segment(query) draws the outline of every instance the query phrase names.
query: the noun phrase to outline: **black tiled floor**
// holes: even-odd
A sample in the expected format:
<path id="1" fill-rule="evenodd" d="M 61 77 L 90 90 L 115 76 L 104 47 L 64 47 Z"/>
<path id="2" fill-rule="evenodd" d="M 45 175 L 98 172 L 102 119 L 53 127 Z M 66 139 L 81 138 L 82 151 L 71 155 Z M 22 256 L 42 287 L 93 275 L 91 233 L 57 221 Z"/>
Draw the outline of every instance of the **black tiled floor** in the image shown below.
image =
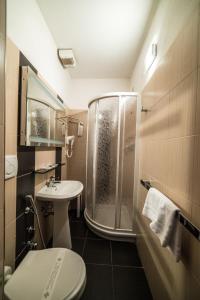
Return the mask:
<path id="1" fill-rule="evenodd" d="M 87 277 L 87 281 L 86 288 L 82 297 L 81 300 L 114 300 L 113 296 L 113 292 L 112 283 L 113 285 L 112 278 L 112 266 L 97 265 L 91 264 L 86 264 Z"/>
<path id="2" fill-rule="evenodd" d="M 78 220 L 74 211 L 70 214 L 70 221 L 72 240 L 72 249 L 83 257 L 86 264 L 87 276 L 87 281 L 86 288 L 81 300 L 132 300 L 130 299 L 139 300 L 151 300 L 152 298 L 138 254 L 136 246 L 132 243 L 124 242 L 117 242 L 106 240 L 97 236 L 86 227 L 83 216 Z"/>
<path id="3" fill-rule="evenodd" d="M 79 254 L 81 256 L 83 256 L 83 252 L 85 241 L 85 239 L 76 238 L 72 238 L 72 250 Z"/>
<path id="4" fill-rule="evenodd" d="M 112 241 L 111 243 L 112 251 L 112 264 L 115 265 L 130 266 L 141 267 L 141 263 L 140 259 L 138 255 L 137 249 L 135 244 L 131 243 L 121 242 Z"/>
<path id="5" fill-rule="evenodd" d="M 84 222 L 82 221 L 72 221 L 70 222 L 70 226 L 71 234 L 72 238 L 85 238 L 87 233 L 87 228 Z"/>
<path id="6" fill-rule="evenodd" d="M 76 210 L 73 209 L 69 211 L 69 217 L 70 221 L 84 221 L 84 213 L 82 212 L 81 211 L 80 218 L 77 218 L 77 214 Z"/>
<path id="7" fill-rule="evenodd" d="M 83 257 L 85 262 L 87 263 L 102 264 L 111 265 L 111 256 L 110 245 L 110 241 L 104 240 L 97 240 L 87 239 L 84 251 L 84 253 Z"/>
<path id="8" fill-rule="evenodd" d="M 128 300 L 132 299 L 143 300 L 151 300 L 152 298 L 146 279 L 144 272 L 142 268 L 124 267 L 115 267 L 114 265 L 113 269 L 114 285 L 114 290 L 115 300 Z"/>

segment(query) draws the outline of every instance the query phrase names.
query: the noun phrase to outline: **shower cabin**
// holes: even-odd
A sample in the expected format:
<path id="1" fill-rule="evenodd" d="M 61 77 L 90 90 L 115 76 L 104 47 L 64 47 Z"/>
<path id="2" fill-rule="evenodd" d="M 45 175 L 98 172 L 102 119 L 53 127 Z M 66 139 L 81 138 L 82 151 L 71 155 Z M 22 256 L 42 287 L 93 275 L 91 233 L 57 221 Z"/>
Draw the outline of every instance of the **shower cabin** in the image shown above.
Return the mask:
<path id="1" fill-rule="evenodd" d="M 115 93 L 111 94 L 107 94 L 92 100 L 89 104 L 88 119 L 87 161 L 86 205 L 85 212 L 85 218 L 87 223 L 91 230 L 102 237 L 117 240 L 131 240 L 135 235 L 135 222 L 134 209 L 137 198 L 138 162 L 137 151 L 138 153 L 138 141 L 137 134 L 140 115 L 140 99 L 137 93 Z"/>

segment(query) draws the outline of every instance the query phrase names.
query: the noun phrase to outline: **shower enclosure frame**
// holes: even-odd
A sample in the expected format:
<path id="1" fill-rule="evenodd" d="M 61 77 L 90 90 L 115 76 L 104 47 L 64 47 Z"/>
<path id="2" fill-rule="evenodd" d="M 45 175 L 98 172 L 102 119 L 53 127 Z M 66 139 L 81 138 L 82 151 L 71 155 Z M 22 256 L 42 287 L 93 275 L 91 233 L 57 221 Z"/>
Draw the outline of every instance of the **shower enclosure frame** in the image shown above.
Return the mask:
<path id="1" fill-rule="evenodd" d="M 139 179 L 138 175 L 139 167 L 139 158 L 138 154 L 139 148 L 139 128 L 141 109 L 141 102 L 139 93 L 127 92 L 120 92 L 116 93 L 108 93 L 95 98 L 90 101 L 88 105 L 88 109 L 92 104 L 97 101 L 97 103 L 95 106 L 95 133 L 94 149 L 92 165 L 93 170 L 92 175 L 93 179 L 92 180 L 92 216 L 91 218 L 87 212 L 87 205 L 84 212 L 85 219 L 87 224 L 92 231 L 98 235 L 102 237 L 114 240 L 122 240 L 131 241 L 135 239 L 136 235 L 136 228 L 134 231 L 134 227 L 136 223 L 135 207 L 137 204 L 137 195 Z M 115 100 L 117 96 L 119 100 L 118 111 L 118 115 L 117 136 L 117 160 L 116 173 L 115 212 L 115 221 L 114 228 L 111 228 L 105 225 L 100 224 L 94 220 L 94 213 L 96 202 L 96 178 L 97 156 L 98 126 L 98 122 L 97 118 L 98 114 L 99 100 L 106 99 L 111 102 L 113 97 Z M 119 228 L 121 212 L 120 214 L 121 204 L 119 202 L 119 193 L 121 194 L 122 187 L 117 183 L 119 183 L 120 147 L 121 121 L 125 122 L 125 118 L 121 119 L 121 100 L 123 96 L 135 97 L 137 102 L 136 111 L 136 119 L 135 142 L 134 172 L 133 199 L 132 229 L 125 229 Z M 88 155 L 89 127 L 89 112 L 88 115 L 87 141 L 86 162 L 86 194 L 87 196 L 88 182 Z M 124 131 L 123 134 L 122 148 L 124 148 Z M 122 158 L 122 165 L 123 163 L 123 156 Z M 122 129 L 125 130 L 123 125 Z M 122 152 L 122 156 L 124 155 Z"/>

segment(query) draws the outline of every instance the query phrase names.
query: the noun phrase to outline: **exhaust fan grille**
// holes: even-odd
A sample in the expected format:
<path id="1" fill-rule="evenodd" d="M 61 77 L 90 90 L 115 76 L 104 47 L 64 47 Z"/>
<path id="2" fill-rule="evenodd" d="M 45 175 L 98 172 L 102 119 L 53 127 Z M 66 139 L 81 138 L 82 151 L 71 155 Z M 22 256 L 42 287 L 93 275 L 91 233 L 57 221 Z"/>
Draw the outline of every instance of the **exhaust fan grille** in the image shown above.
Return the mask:
<path id="1" fill-rule="evenodd" d="M 64 68 L 72 68 L 76 66 L 76 60 L 72 49 L 68 49 L 62 48 L 64 49 L 59 49 L 57 50 L 58 56 L 59 59 L 61 63 Z"/>

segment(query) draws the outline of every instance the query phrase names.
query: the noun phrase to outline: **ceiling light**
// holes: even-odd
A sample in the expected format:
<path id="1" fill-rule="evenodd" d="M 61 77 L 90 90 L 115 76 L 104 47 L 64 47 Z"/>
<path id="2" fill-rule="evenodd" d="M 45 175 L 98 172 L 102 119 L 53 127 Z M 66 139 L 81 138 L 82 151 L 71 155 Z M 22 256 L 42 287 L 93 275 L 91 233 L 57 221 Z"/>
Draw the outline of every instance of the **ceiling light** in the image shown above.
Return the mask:
<path id="1" fill-rule="evenodd" d="M 63 49 L 59 49 L 58 48 L 57 53 L 59 60 L 64 68 L 72 68 L 76 66 L 76 60 L 72 49 L 66 48 L 61 48 Z"/>

